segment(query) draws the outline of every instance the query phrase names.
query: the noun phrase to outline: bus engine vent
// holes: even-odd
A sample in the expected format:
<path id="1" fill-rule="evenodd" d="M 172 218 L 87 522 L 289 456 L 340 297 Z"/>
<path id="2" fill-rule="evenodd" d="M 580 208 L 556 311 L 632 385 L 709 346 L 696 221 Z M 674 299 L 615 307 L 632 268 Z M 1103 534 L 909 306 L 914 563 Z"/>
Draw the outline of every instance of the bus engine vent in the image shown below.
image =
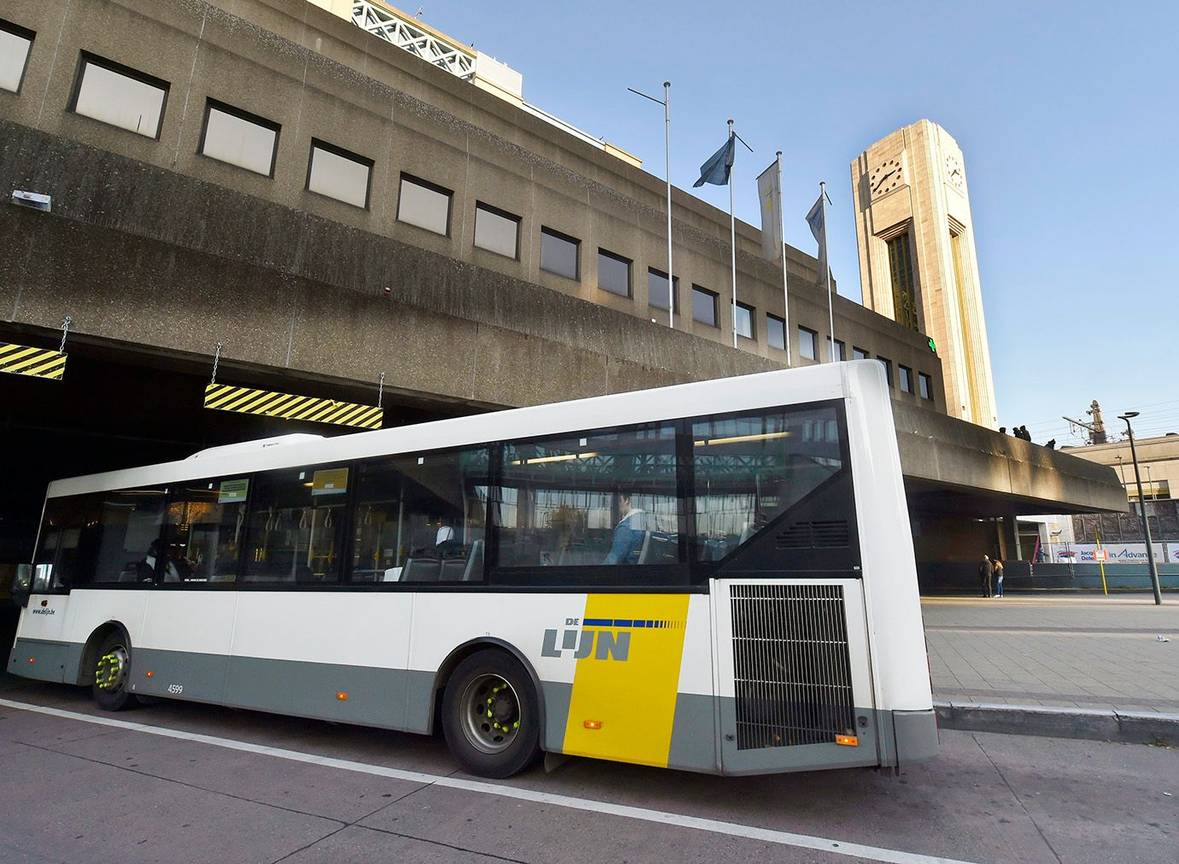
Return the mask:
<path id="1" fill-rule="evenodd" d="M 821 548 L 846 548 L 850 541 L 850 529 L 847 520 L 829 521 L 797 522 L 792 524 L 783 531 L 776 535 L 776 549 L 783 550 Z"/>
<path id="2" fill-rule="evenodd" d="M 733 584 L 730 591 L 733 644 L 737 750 L 833 743 L 836 735 L 855 735 L 855 725 L 850 662 L 842 585 L 789 585 L 785 584 Z"/>

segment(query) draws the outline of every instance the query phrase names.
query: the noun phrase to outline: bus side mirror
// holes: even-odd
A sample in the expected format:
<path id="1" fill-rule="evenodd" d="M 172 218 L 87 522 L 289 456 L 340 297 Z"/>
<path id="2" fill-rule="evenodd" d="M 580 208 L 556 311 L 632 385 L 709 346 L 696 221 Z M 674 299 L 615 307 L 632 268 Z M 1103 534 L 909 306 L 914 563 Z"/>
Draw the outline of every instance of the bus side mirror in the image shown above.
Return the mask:
<path id="1" fill-rule="evenodd" d="M 18 564 L 11 588 L 11 596 L 14 603 L 21 607 L 27 607 L 31 590 L 33 574 L 33 564 Z"/>

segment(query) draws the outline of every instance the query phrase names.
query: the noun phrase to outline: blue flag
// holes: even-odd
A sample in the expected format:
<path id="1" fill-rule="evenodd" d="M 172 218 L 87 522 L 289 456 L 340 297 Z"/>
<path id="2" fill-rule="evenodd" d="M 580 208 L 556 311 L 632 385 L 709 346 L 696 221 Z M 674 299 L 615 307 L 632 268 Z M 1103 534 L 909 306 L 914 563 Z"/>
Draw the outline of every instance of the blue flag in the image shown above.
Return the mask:
<path id="1" fill-rule="evenodd" d="M 694 188 L 699 187 L 707 183 L 718 185 L 728 185 L 735 154 L 735 136 L 730 135 L 725 144 L 702 165 L 700 178 L 693 184 Z"/>

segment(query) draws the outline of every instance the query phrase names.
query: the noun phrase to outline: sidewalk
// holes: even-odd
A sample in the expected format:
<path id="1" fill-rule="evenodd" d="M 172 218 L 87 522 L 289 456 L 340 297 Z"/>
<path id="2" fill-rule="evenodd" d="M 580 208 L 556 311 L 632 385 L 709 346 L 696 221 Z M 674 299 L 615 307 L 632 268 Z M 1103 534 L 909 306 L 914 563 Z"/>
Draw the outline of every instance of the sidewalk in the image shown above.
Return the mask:
<path id="1" fill-rule="evenodd" d="M 974 703 L 1179 714 L 1179 602 L 1171 598 L 1159 608 L 1147 597 L 1033 597 L 1009 596 L 1002 598 L 925 598 L 922 602 L 935 700 L 962 705 Z M 1170 641 L 1158 641 L 1159 634 Z"/>

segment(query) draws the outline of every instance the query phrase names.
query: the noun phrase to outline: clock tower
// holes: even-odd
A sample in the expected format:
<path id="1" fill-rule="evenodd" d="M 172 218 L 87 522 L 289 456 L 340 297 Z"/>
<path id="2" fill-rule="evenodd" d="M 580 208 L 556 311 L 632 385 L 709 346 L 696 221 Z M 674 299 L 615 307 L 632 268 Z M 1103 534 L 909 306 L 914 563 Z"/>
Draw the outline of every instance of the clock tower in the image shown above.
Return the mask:
<path id="1" fill-rule="evenodd" d="M 932 338 L 942 362 L 948 414 L 990 428 L 997 427 L 997 414 L 963 154 L 956 141 L 939 125 L 922 119 L 875 142 L 850 165 L 864 306 Z"/>

